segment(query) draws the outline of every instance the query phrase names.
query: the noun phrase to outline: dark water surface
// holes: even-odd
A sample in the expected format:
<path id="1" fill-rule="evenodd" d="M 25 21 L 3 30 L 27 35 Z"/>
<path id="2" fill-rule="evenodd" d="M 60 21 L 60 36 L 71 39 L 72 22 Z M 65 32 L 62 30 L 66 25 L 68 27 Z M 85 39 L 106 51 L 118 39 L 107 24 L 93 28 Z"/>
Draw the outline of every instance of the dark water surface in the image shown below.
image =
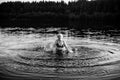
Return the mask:
<path id="1" fill-rule="evenodd" d="M 1 77 L 4 79 L 17 80 L 94 80 L 112 80 L 110 79 L 118 80 L 120 75 L 120 30 L 111 30 L 107 31 L 101 30 L 81 30 L 71 29 L 63 28 L 65 29 L 57 28 L 45 28 L 47 29 L 42 28 L 38 29 L 30 28 L 25 29 L 21 28 L 6 28 L 4 29 L 0 29 L 0 71 Z M 64 54 L 63 57 L 58 57 L 53 53 L 51 52 L 52 46 L 56 38 L 56 34 L 59 30 L 60 31 L 64 34 L 64 39 L 67 43 L 72 49 L 76 49 L 75 53 Z"/>

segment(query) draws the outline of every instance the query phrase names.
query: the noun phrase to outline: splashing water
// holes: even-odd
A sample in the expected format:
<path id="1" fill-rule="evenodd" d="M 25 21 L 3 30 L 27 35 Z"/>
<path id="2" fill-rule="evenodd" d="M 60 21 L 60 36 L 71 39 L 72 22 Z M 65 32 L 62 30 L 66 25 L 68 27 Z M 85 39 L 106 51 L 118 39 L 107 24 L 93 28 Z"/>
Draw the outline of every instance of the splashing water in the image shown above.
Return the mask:
<path id="1" fill-rule="evenodd" d="M 37 34 L 31 33 L 27 33 L 22 31 L 16 34 L 16 33 L 9 34 L 1 31 L 0 36 L 0 65 L 0 73 L 4 74 L 3 78 L 4 77 L 14 78 L 29 79 L 34 79 L 47 78 L 51 79 L 55 78 L 60 79 L 70 79 L 68 80 L 79 79 L 87 80 L 89 79 L 93 80 L 94 79 L 98 80 L 115 78 L 120 76 L 120 44 L 118 43 L 114 43 L 107 41 L 99 40 L 95 39 L 91 39 L 79 37 L 65 37 L 64 39 L 70 47 L 76 49 L 76 51 L 77 52 L 66 55 L 61 58 L 56 58 L 52 52 L 50 52 L 51 48 L 51 46 L 56 38 L 54 34 L 45 34 L 35 33 Z"/>

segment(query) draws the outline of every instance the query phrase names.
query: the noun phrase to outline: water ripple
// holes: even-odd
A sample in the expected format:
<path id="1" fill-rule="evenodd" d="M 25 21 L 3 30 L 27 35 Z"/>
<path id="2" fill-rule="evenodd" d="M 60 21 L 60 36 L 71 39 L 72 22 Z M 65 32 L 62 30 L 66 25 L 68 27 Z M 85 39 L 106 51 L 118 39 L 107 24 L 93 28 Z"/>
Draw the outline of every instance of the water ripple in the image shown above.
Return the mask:
<path id="1" fill-rule="evenodd" d="M 98 79 L 102 80 L 102 79 L 118 77 L 120 76 L 120 44 L 109 42 L 102 41 L 98 40 L 78 39 L 69 39 L 68 44 L 70 46 L 75 49 L 76 49 L 76 52 L 71 54 L 65 55 L 63 57 L 59 58 L 57 57 L 49 51 L 44 51 L 46 50 L 42 47 L 46 47 L 49 42 L 53 43 L 49 40 L 53 38 L 47 39 L 40 38 L 35 39 L 31 39 L 31 37 L 28 38 L 24 37 L 24 43 L 23 40 L 19 40 L 16 38 L 17 40 L 13 42 L 11 37 L 8 41 L 10 42 L 5 42 L 1 44 L 0 51 L 0 69 L 1 69 L 0 73 L 7 75 L 9 77 L 13 78 L 36 79 L 40 79 L 41 77 L 46 78 L 52 77 L 53 79 L 55 78 L 59 79 L 57 78 L 68 79 L 84 79 L 82 80 L 94 79 L 98 80 Z"/>

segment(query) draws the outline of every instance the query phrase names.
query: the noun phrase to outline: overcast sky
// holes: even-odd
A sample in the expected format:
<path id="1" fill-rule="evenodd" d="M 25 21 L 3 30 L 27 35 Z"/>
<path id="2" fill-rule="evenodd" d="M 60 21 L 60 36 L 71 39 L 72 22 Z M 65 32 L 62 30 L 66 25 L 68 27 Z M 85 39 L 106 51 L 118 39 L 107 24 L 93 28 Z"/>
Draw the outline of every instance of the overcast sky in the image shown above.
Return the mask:
<path id="1" fill-rule="evenodd" d="M 28 1 L 32 2 L 33 1 L 44 1 L 42 0 L 0 0 L 0 4 L 1 2 L 12 1 L 24 1 L 24 2 Z M 43 0 L 46 1 L 62 1 L 60 0 Z M 62 0 L 67 3 L 69 1 L 74 1 L 72 0 Z"/>

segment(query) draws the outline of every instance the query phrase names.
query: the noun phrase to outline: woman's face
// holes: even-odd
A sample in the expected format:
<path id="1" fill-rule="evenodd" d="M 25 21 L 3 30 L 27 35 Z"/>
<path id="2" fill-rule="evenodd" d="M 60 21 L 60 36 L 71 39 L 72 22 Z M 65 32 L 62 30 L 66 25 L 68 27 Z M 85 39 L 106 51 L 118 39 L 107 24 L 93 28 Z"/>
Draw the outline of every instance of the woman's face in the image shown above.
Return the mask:
<path id="1" fill-rule="evenodd" d="M 58 34 L 58 39 L 61 40 L 63 39 L 63 35 L 61 33 L 59 36 Z"/>

